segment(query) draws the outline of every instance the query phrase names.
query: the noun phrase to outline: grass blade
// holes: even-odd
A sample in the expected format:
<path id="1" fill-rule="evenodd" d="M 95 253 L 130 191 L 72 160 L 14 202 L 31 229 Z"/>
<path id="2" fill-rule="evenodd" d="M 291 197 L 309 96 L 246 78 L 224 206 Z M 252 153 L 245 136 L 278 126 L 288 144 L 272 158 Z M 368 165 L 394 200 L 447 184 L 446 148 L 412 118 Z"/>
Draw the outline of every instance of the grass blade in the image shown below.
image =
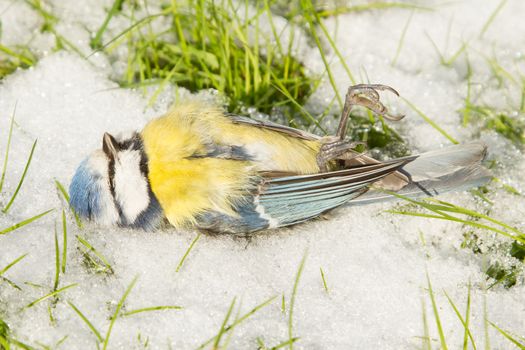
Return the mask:
<path id="1" fill-rule="evenodd" d="M 29 253 L 26 253 L 17 258 L 6 266 L 1 270 L 0 271 L 0 276 L 1 276 L 20 261 L 25 258 L 28 254 Z"/>
<path id="2" fill-rule="evenodd" d="M 320 268 L 320 272 L 324 288 L 327 294 L 328 292 L 329 294 L 328 286 L 327 288 L 327 283 L 326 281 L 324 272 L 322 268 Z"/>
<path id="3" fill-rule="evenodd" d="M 191 243 L 190 245 L 181 259 L 176 269 L 176 272 L 179 272 L 185 260 L 192 249 L 201 236 L 201 233 L 199 233 L 194 239 Z"/>
<path id="4" fill-rule="evenodd" d="M 104 340 L 103 346 L 103 350 L 106 350 L 108 345 L 113 326 L 120 313 L 120 311 L 124 303 L 134 286 L 138 278 L 139 277 L 135 277 L 125 291 L 122 297 L 117 305 L 117 307 L 114 313 L 111 318 L 110 324 L 106 333 Z"/>
<path id="5" fill-rule="evenodd" d="M 76 312 L 78 316 L 82 319 L 97 338 L 101 344 L 104 340 L 101 335 L 100 333 L 94 326 L 80 310 L 72 303 L 68 301 L 69 306 Z"/>
<path id="6" fill-rule="evenodd" d="M 69 203 L 70 203 L 70 198 L 64 186 L 57 180 L 55 180 L 55 184 L 57 188 L 62 195 L 70 209 L 74 216 L 78 228 L 82 228 L 82 223 L 79 216 L 78 215 L 74 210 Z"/>
<path id="7" fill-rule="evenodd" d="M 107 259 L 90 244 L 86 239 L 81 236 L 77 235 L 76 237 L 79 242 L 86 248 L 87 248 L 88 252 L 93 252 L 98 259 L 100 259 L 107 269 L 113 274 L 113 270 Z"/>
<path id="8" fill-rule="evenodd" d="M 102 36 L 106 29 L 112 17 L 119 12 L 124 0 L 115 0 L 103 23 L 99 29 L 96 33 L 95 37 L 91 40 L 90 44 L 91 48 L 96 49 L 100 49 L 101 45 Z"/>
<path id="9" fill-rule="evenodd" d="M 444 333 L 439 315 L 439 313 L 435 299 L 430 279 L 427 272 L 427 275 L 426 273 L 427 279 L 429 294 L 431 301 L 437 328 L 440 339 L 441 348 L 444 350 L 448 350 Z"/>
<path id="10" fill-rule="evenodd" d="M 480 39 L 485 33 L 488 29 L 498 14 L 506 4 L 507 0 L 502 0 L 496 8 L 489 17 L 483 26 L 479 36 Z"/>
<path id="11" fill-rule="evenodd" d="M 66 273 L 67 253 L 67 228 L 65 212 L 66 211 L 62 210 L 62 218 L 63 238 L 63 248 L 61 265 L 61 269 L 62 273 Z"/>
<path id="12" fill-rule="evenodd" d="M 49 210 L 44 212 L 28 219 L 22 221 L 12 226 L 2 230 L 0 230 L 0 235 L 8 233 L 13 231 L 30 223 L 46 215 L 55 209 L 51 209 Z"/>
<path id="13" fill-rule="evenodd" d="M 432 120 L 419 109 L 412 103 L 408 100 L 406 98 L 400 97 L 418 114 L 429 124 L 446 138 L 454 144 L 458 144 L 459 142 L 451 136 L 443 129 Z"/>
<path id="14" fill-rule="evenodd" d="M 296 276 L 292 292 L 289 309 L 288 330 L 289 342 L 290 340 L 289 349 L 292 350 L 293 348 L 293 344 L 292 340 L 294 339 L 293 334 L 293 311 L 295 303 L 295 299 L 298 286 L 301 275 L 303 270 L 307 255 L 307 253 L 305 252 L 299 266 Z"/>
<path id="15" fill-rule="evenodd" d="M 7 142 L 6 151 L 4 158 L 4 160 L 1 177 L 0 180 L 0 192 L 1 194 L 2 190 L 5 178 L 7 168 L 9 152 L 10 148 L 13 129 L 14 121 L 14 117 L 16 113 L 17 103 L 15 103 L 15 104 L 11 118 L 10 126 L 8 136 Z"/>
<path id="16" fill-rule="evenodd" d="M 226 315 L 221 325 L 221 327 L 216 337 L 215 336 L 215 341 L 213 347 L 213 349 L 219 349 L 219 347 L 220 341 L 225 332 L 225 327 L 228 322 L 234 307 L 235 306 L 236 298 L 234 298 L 231 303 Z"/>
<path id="17" fill-rule="evenodd" d="M 180 310 L 184 308 L 181 306 L 171 305 L 167 305 L 169 306 L 157 306 L 142 308 L 129 311 L 121 314 L 122 317 L 125 317 L 133 315 L 144 312 L 148 312 L 162 310 Z"/>
<path id="18" fill-rule="evenodd" d="M 228 332 L 243 322 L 252 315 L 261 309 L 269 304 L 277 298 L 276 296 L 270 298 L 262 303 L 258 305 L 242 316 L 236 320 L 228 326 L 224 328 L 224 333 Z M 197 348 L 199 350 L 205 349 L 204 348 L 215 340 L 217 336 L 215 336 L 209 339 Z"/>
<path id="19" fill-rule="evenodd" d="M 54 285 L 53 290 L 56 291 L 59 284 L 60 268 L 60 251 L 58 241 L 58 237 L 56 228 L 56 224 L 55 223 L 54 236 L 55 256 L 55 272 Z"/>
<path id="20" fill-rule="evenodd" d="M 76 286 L 78 285 L 78 283 L 75 283 L 71 284 L 62 288 L 55 290 L 52 292 L 47 294 L 40 298 L 28 304 L 24 307 L 24 309 L 33 307 L 35 305 L 49 298 L 57 295 L 66 290 Z"/>
<path id="21" fill-rule="evenodd" d="M 470 308 L 470 283 L 469 286 L 467 304 L 466 318 L 464 319 L 461 315 L 458 309 L 448 294 L 444 290 L 444 293 L 449 302 L 453 309 L 456 315 L 462 324 L 464 329 L 463 349 L 467 350 L 468 346 L 468 339 L 470 339 L 472 345 L 474 350 L 478 349 L 477 348 L 474 339 L 469 328 Z"/>
<path id="22" fill-rule="evenodd" d="M 521 343 L 518 341 L 507 332 L 503 330 L 493 323 L 489 321 L 490 325 L 493 327 L 501 334 L 519 348 L 519 349 L 524 350 L 525 350 L 525 343 Z"/>
<path id="23" fill-rule="evenodd" d="M 397 60 L 401 52 L 404 42 L 407 31 L 409 27 L 415 11 L 413 10 L 410 15 L 401 33 L 400 39 L 399 39 L 398 43 L 394 57 L 391 62 L 391 66 L 395 66 L 397 62 Z"/>
<path id="24" fill-rule="evenodd" d="M 26 164 L 20 180 L 10 200 L 6 206 L 2 211 L 6 214 L 13 203 L 23 183 L 28 170 L 30 164 L 37 144 L 37 140 L 35 140 L 31 149 L 30 154 L 28 160 Z"/>

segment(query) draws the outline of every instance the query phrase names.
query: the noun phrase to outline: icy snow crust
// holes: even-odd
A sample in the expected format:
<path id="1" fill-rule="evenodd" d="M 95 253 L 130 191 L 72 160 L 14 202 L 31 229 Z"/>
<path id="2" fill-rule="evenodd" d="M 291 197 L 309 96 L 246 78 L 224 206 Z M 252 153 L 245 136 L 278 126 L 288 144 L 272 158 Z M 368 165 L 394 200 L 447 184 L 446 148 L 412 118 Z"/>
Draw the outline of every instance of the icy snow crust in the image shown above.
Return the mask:
<path id="1" fill-rule="evenodd" d="M 0 317 L 8 323 L 15 337 L 25 343 L 53 346 L 65 336 L 61 349 L 96 349 L 96 337 L 66 302 L 76 305 L 104 336 L 119 299 L 135 276 L 139 279 L 125 303 L 124 311 L 159 305 L 180 305 L 184 309 L 147 312 L 117 319 L 109 341 L 109 349 L 142 348 L 147 338 L 151 349 L 188 349 L 196 347 L 218 332 L 233 297 L 238 299 L 232 316 L 241 315 L 274 295 L 276 299 L 235 329 L 228 347 L 235 349 L 257 348 L 256 337 L 271 347 L 288 339 L 288 315 L 293 284 L 302 256 L 308 254 L 298 287 L 293 316 L 293 336 L 301 338 L 293 345 L 299 349 L 419 349 L 423 334 L 422 303 L 426 309 L 433 346 L 438 347 L 438 338 L 427 290 L 426 271 L 431 278 L 449 347 L 460 347 L 464 329 L 442 292 L 446 291 L 462 312 L 465 308 L 468 284 L 472 283 L 471 330 L 482 347 L 484 294 L 489 320 L 506 329 L 525 336 L 525 289 L 522 282 L 509 290 L 498 286 L 484 293 L 485 279 L 483 268 L 489 258 L 460 247 L 464 230 L 456 224 L 384 213 L 395 204 L 389 203 L 340 209 L 324 220 L 258 235 L 249 240 L 224 236 L 202 236 L 178 273 L 177 265 L 197 232 L 168 230 L 154 233 L 87 226 L 80 231 L 69 216 L 67 273 L 60 278 L 60 287 L 78 283 L 61 295 L 52 312 L 55 321 L 51 323 L 48 311 L 52 298 L 27 309 L 21 308 L 52 290 L 55 270 L 54 228 L 61 234 L 61 209 L 64 205 L 54 185 L 55 179 L 67 186 L 77 165 L 90 151 L 101 146 L 103 131 L 114 133 L 142 128 L 147 121 L 165 111 L 172 97 L 167 92 L 152 109 L 140 92 L 121 89 L 109 79 L 114 69 L 103 54 L 95 54 L 87 61 L 67 52 L 50 53 L 50 40 L 42 34 L 31 43 L 43 57 L 35 68 L 14 73 L 0 84 L 0 154 L 4 155 L 10 116 L 16 105 L 16 120 L 5 186 L 0 201 L 4 206 L 17 184 L 34 139 L 39 142 L 23 188 L 8 214 L 0 216 L 0 229 L 49 209 L 56 210 L 35 223 L 0 237 L 0 269 L 26 252 L 27 256 L 4 275 L 24 290 L 20 291 L 0 280 Z M 415 11 L 396 65 L 390 64 L 410 12 L 398 9 L 337 16 L 325 22 L 332 31 L 338 22 L 337 44 L 354 72 L 361 72 L 362 80 L 391 85 L 455 137 L 464 142 L 476 136 L 461 126 L 459 112 L 466 93 L 466 65 L 463 57 L 450 67 L 442 67 L 427 35 L 450 57 L 467 40 L 479 99 L 501 109 L 519 102 L 520 90 L 495 83 L 482 55 L 495 56 L 513 73 L 523 67 L 525 1 L 509 0 L 486 33 L 479 38 L 480 29 L 500 1 L 470 1 L 436 5 L 434 12 Z M 112 1 L 68 2 L 54 1 L 64 35 L 89 54 L 87 29 L 96 30 Z M 23 2 L 0 1 L 3 39 L 6 43 L 25 43 L 41 22 Z M 525 164 L 522 154 L 493 132 L 480 134 L 490 146 L 491 157 L 504 165 L 495 173 L 523 192 Z M 399 127 L 417 152 L 446 146 L 446 140 L 399 100 L 396 110 L 408 114 Z M 492 215 L 523 228 L 524 199 L 498 190 Z M 97 274 L 85 266 L 75 235 L 80 234 L 110 260 L 114 274 Z M 314 49 L 298 48 L 312 72 L 323 72 L 322 62 Z M 443 196 L 446 201 L 473 208 L 477 205 L 467 192 Z M 333 95 L 327 82 L 310 101 L 310 105 L 328 103 Z M 337 59 L 331 60 L 340 92 L 350 84 Z M 511 348 L 510 343 L 489 327 L 491 346 L 496 349 Z M 324 290 L 319 268 L 323 269 L 330 293 Z M 500 239 L 485 232 L 486 240 L 497 245 Z M 446 46 L 448 26 L 452 31 Z M 286 310 L 281 310 L 283 294 Z"/>

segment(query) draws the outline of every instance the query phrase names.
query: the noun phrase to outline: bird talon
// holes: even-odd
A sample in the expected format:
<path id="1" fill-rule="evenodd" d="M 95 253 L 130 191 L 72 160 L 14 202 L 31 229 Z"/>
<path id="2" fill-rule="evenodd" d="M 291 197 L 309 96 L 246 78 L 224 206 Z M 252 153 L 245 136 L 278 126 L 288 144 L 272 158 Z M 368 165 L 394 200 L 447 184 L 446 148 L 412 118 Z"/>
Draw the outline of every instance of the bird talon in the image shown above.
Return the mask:
<path id="1" fill-rule="evenodd" d="M 387 107 L 380 101 L 380 96 L 378 91 L 389 91 L 398 96 L 400 95 L 396 90 L 389 86 L 380 84 L 358 84 L 349 87 L 346 96 L 345 103 L 337 132 L 337 136 L 342 140 L 345 138 L 347 122 L 349 117 L 351 108 L 356 105 L 362 106 L 383 117 L 388 120 L 395 121 L 401 120 L 405 115 L 394 115 L 389 112 Z"/>

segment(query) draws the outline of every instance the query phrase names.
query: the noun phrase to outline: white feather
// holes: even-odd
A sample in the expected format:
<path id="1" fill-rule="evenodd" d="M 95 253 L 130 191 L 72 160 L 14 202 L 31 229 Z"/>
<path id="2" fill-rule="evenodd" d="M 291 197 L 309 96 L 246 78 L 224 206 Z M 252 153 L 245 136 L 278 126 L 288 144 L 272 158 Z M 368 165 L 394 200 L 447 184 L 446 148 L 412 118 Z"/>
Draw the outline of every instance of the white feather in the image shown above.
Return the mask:
<path id="1" fill-rule="evenodd" d="M 279 226 L 279 220 L 278 220 L 274 218 L 266 212 L 264 207 L 260 204 L 259 200 L 259 196 L 255 196 L 254 201 L 255 206 L 255 210 L 259 215 L 262 218 L 268 221 L 268 228 L 275 228 Z"/>
<path id="2" fill-rule="evenodd" d="M 143 211 L 148 207 L 150 201 L 148 191 L 147 181 L 140 171 L 140 161 L 141 159 L 139 151 L 133 150 L 127 150 L 118 153 L 118 156 L 115 162 L 115 172 L 114 177 L 115 197 L 121 207 L 122 212 L 129 222 L 133 222 L 139 215 Z"/>

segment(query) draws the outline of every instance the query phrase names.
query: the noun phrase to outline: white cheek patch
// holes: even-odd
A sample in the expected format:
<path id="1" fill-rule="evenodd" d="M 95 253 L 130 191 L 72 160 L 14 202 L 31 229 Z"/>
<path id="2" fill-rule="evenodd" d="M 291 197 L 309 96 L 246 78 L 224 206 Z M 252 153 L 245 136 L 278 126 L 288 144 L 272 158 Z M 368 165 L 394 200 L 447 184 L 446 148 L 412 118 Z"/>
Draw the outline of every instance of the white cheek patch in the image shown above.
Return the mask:
<path id="1" fill-rule="evenodd" d="M 117 224 L 119 221 L 119 216 L 118 211 L 114 203 L 109 186 L 108 173 L 108 163 L 106 155 L 100 150 L 94 153 L 89 160 L 89 167 L 101 176 L 96 182 L 99 188 L 98 192 L 97 190 L 99 210 L 94 218 L 97 223 L 109 226 Z"/>
<path id="2" fill-rule="evenodd" d="M 143 210 L 144 211 L 148 206 L 150 201 L 148 191 L 147 181 L 140 170 L 140 161 L 141 159 L 139 151 L 133 150 L 127 150 L 118 153 L 118 158 L 115 162 L 114 184 L 115 194 L 115 198 L 120 205 L 123 214 L 130 223 L 134 222 Z"/>

